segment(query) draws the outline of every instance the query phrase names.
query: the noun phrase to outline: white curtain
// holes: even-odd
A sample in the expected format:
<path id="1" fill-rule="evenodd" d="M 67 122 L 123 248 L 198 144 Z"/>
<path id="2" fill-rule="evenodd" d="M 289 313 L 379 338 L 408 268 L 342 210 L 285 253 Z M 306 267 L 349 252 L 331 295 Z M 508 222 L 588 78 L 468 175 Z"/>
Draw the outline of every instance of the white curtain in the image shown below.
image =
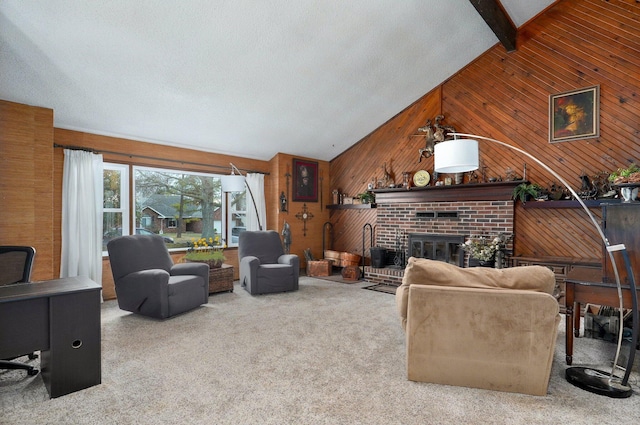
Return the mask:
<path id="1" fill-rule="evenodd" d="M 101 155 L 83 151 L 65 149 L 62 195 L 62 233 L 60 277 L 86 276 L 101 285 L 102 274 L 103 172 L 103 159 Z"/>
<path id="2" fill-rule="evenodd" d="M 248 186 L 251 190 L 255 199 L 255 204 L 257 208 L 263 230 L 267 230 L 266 223 L 266 213 L 264 187 L 264 175 L 259 173 L 247 173 L 246 180 Z M 246 198 L 247 200 L 247 209 L 246 213 L 247 221 L 247 230 L 258 230 L 259 227 L 255 209 L 252 202 L 251 196 L 247 190 Z"/>

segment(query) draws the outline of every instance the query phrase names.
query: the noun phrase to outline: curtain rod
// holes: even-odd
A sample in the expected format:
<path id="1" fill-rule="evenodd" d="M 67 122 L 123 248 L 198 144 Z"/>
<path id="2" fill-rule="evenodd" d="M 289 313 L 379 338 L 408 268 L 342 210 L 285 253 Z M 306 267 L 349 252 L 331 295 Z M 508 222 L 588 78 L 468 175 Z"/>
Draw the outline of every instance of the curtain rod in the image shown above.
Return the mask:
<path id="1" fill-rule="evenodd" d="M 208 167 L 231 170 L 231 165 L 227 166 L 212 164 L 208 164 L 170 159 L 149 156 L 104 150 L 96 150 L 96 149 L 79 146 L 69 145 L 62 145 L 55 143 L 53 143 L 54 148 L 60 148 L 74 150 L 80 150 L 95 153 L 100 153 L 124 156 L 132 158 L 138 158 L 168 162 L 173 163 L 202 166 Z M 255 173 L 267 175 L 271 173 L 261 171 L 239 168 L 246 173 Z"/>

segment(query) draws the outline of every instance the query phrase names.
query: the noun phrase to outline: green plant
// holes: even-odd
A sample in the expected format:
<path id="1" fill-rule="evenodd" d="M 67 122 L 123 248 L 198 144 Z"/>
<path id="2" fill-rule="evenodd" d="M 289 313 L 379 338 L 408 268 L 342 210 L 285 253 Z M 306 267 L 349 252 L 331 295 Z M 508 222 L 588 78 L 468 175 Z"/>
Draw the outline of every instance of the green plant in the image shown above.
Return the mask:
<path id="1" fill-rule="evenodd" d="M 471 258 L 477 259 L 483 261 L 489 261 L 493 259 L 498 251 L 504 248 L 510 237 L 504 234 L 500 234 L 493 238 L 483 235 L 477 236 L 471 235 L 460 247 L 469 254 Z"/>
<path id="2" fill-rule="evenodd" d="M 184 258 L 189 261 L 195 261 L 204 262 L 206 261 L 223 262 L 225 258 L 223 250 L 224 246 L 218 235 L 214 238 L 201 238 L 196 240 L 195 237 L 189 244 L 189 248 Z"/>
<path id="3" fill-rule="evenodd" d="M 357 195 L 358 198 L 364 203 L 374 203 L 375 201 L 375 194 L 371 192 L 365 192 Z"/>
<path id="4" fill-rule="evenodd" d="M 634 163 L 631 163 L 628 167 L 624 168 L 619 168 L 615 171 L 610 174 L 608 178 L 609 181 L 615 184 L 619 184 L 633 182 L 640 182 L 640 167 Z"/>
<path id="5" fill-rule="evenodd" d="M 513 193 L 513 200 L 519 200 L 524 204 L 530 198 L 536 198 L 540 194 L 542 190 L 541 186 L 535 183 L 522 183 L 514 188 Z"/>

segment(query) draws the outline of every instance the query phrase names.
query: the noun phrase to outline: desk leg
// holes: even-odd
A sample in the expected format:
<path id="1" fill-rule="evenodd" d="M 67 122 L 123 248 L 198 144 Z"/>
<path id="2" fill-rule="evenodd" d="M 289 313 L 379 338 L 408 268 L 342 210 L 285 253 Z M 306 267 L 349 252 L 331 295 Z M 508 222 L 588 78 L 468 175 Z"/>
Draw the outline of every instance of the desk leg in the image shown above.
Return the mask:
<path id="1" fill-rule="evenodd" d="M 51 399 L 101 383 L 101 339 L 100 316 L 100 292 L 96 290 L 54 296 L 50 298 L 50 348 L 41 352 L 41 361 L 42 377 Z"/>
<path id="2" fill-rule="evenodd" d="M 565 307 L 566 323 L 565 335 L 566 357 L 566 361 L 567 365 L 571 365 L 572 363 L 573 346 L 574 324 L 574 301 L 575 297 L 573 284 L 566 283 Z M 579 312 L 578 317 L 579 319 Z"/>

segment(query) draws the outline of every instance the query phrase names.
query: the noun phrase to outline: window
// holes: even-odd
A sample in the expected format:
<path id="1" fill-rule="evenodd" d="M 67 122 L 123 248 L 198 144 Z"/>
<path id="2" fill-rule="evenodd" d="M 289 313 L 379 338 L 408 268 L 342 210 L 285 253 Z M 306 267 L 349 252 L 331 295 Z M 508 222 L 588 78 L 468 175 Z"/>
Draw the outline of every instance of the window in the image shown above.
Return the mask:
<path id="1" fill-rule="evenodd" d="M 230 193 L 228 197 L 223 196 L 219 175 L 118 164 L 104 163 L 103 170 L 104 180 L 103 249 L 106 256 L 106 245 L 109 240 L 117 236 L 130 234 L 133 227 L 136 233 L 150 232 L 163 235 L 168 248 L 186 248 L 193 238 L 208 237 L 218 237 L 231 246 L 237 246 L 239 232 L 245 231 L 246 209 L 246 201 L 245 192 Z M 130 175 L 131 172 L 133 195 L 129 197 Z M 225 198 L 229 200 L 227 211 Z M 128 205 L 132 198 L 133 206 Z"/>
<path id="2" fill-rule="evenodd" d="M 135 166 L 133 166 L 133 198 L 135 203 L 134 214 L 136 226 L 164 236 L 169 248 L 186 248 L 192 239 L 216 237 L 223 238 L 225 227 L 221 212 L 224 208 L 219 175 Z"/>
<path id="3" fill-rule="evenodd" d="M 246 230 L 246 190 L 242 192 L 230 192 L 229 195 L 228 221 L 231 235 L 227 240 L 229 246 L 238 246 L 239 233 Z"/>
<path id="4" fill-rule="evenodd" d="M 129 224 L 129 213 L 128 166 L 120 164 L 104 163 L 103 168 L 103 251 L 106 251 L 106 245 L 109 240 L 117 236 L 128 234 Z"/>

